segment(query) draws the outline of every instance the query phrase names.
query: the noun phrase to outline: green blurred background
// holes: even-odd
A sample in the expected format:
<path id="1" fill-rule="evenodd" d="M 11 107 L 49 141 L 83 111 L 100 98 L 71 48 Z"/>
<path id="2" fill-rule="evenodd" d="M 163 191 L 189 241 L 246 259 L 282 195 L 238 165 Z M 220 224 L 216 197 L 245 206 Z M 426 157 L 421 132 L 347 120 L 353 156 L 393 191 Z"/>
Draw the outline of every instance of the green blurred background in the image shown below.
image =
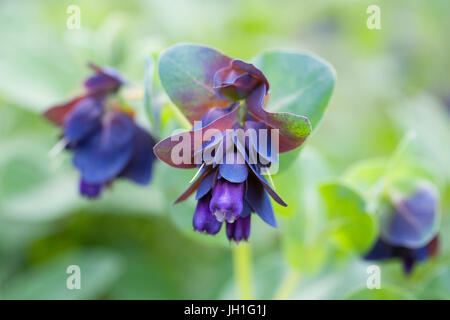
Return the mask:
<path id="1" fill-rule="evenodd" d="M 210 45 L 233 57 L 249 60 L 263 50 L 281 48 L 313 52 L 331 63 L 337 71 L 336 86 L 326 115 L 291 168 L 275 177 L 279 193 L 291 206 L 283 212 L 275 205 L 280 226 L 276 231 L 255 218 L 252 223 L 251 249 L 253 298 L 272 299 L 289 270 L 294 269 L 300 280 L 289 297 L 295 299 L 345 299 L 366 285 L 368 263 L 353 252 L 342 252 L 329 238 L 318 235 L 329 223 L 318 203 L 317 183 L 342 177 L 347 169 L 359 161 L 389 158 L 406 132 L 413 129 L 418 136 L 409 147 L 410 158 L 428 168 L 441 196 L 441 251 L 437 258 L 420 265 L 410 277 L 404 276 L 399 262 L 382 263 L 382 291 L 364 293 L 363 298 L 450 298 L 450 223 L 449 218 L 450 196 L 450 117 L 449 58 L 450 2 L 446 0 L 421 1 L 333 0 L 309 1 L 228 0 L 78 1 L 4 1 L 0 3 L 0 264 L 0 299 L 218 299 L 239 297 L 234 280 L 231 247 L 223 233 L 214 237 L 193 233 L 191 225 L 194 200 L 173 207 L 172 202 L 188 183 L 194 172 L 171 169 L 160 163 L 156 165 L 152 185 L 142 188 L 120 180 L 97 201 L 82 200 L 77 193 L 78 176 L 66 152 L 50 158 L 48 152 L 58 139 L 59 131 L 43 119 L 40 112 L 80 91 L 80 83 L 89 72 L 85 65 L 87 61 L 116 67 L 131 84 L 143 85 L 145 58 L 177 42 L 194 42 Z M 81 267 L 82 290 L 66 290 L 66 268 L 73 263 Z M 381 7 L 381 30 L 368 30 L 366 7 L 375 3 Z M 69 30 L 66 26 L 67 8 L 72 3 L 81 8 L 81 29 Z M 163 109 L 164 122 L 161 137 L 167 136 L 179 125 L 167 110 Z M 134 101 L 141 124 L 148 127 L 141 101 Z"/>

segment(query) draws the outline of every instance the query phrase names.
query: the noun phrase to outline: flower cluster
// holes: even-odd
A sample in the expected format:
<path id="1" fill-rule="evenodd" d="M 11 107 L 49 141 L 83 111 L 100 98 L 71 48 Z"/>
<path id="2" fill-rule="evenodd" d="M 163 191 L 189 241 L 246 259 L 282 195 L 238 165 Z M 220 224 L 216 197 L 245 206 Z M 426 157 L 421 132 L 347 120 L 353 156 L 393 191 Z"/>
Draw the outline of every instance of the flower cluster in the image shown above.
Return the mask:
<path id="1" fill-rule="evenodd" d="M 271 165 L 278 161 L 278 153 L 293 150 L 303 143 L 311 130 L 311 126 L 307 118 L 289 113 L 270 113 L 263 108 L 269 96 L 269 83 L 263 73 L 253 65 L 240 60 L 232 59 L 208 47 L 196 46 L 191 50 L 195 50 L 200 64 L 195 73 L 202 72 L 202 79 L 207 85 L 208 90 L 186 92 L 185 86 L 177 86 L 176 79 L 171 79 L 170 85 L 175 87 L 167 93 L 170 97 L 184 112 L 187 117 L 193 124 L 193 130 L 161 140 L 153 149 L 158 158 L 176 168 L 199 168 L 198 177 L 176 201 L 180 203 L 196 191 L 197 206 L 193 218 L 193 230 L 213 235 L 218 233 L 225 222 L 227 238 L 232 241 L 248 240 L 250 234 L 251 214 L 255 213 L 270 226 L 277 227 L 269 194 L 279 205 L 287 205 L 274 190 L 265 177 Z"/>
<path id="2" fill-rule="evenodd" d="M 405 273 L 409 274 L 414 267 L 415 263 L 424 261 L 437 253 L 439 240 L 435 226 L 438 219 L 438 204 L 436 191 L 429 185 L 419 187 L 412 195 L 400 199 L 394 202 L 384 217 L 383 226 L 378 239 L 371 250 L 366 254 L 365 259 L 370 260 L 400 259 L 402 260 Z"/>
<path id="3" fill-rule="evenodd" d="M 81 177 L 79 187 L 81 195 L 91 198 L 98 197 L 103 189 L 111 184 L 114 179 L 121 177 L 127 178 L 139 184 L 148 184 L 151 178 L 152 166 L 155 158 L 152 152 L 154 141 L 150 134 L 135 123 L 133 112 L 111 99 L 118 91 L 123 84 L 123 80 L 113 68 L 101 68 L 91 64 L 90 67 L 95 73 L 84 81 L 85 93 L 72 99 L 66 103 L 52 107 L 45 112 L 44 116 L 56 125 L 61 126 L 63 130 L 62 140 L 66 148 L 73 152 L 73 164 L 80 172 Z"/>

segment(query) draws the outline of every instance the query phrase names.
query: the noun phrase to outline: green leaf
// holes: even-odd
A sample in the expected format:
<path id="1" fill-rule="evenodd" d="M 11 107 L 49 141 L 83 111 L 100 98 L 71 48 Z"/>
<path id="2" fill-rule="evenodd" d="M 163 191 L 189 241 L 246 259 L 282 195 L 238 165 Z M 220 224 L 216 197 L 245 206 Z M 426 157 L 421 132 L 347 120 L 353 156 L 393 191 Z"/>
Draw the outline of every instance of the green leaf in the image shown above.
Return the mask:
<path id="1" fill-rule="evenodd" d="M 356 190 L 360 193 L 368 197 L 370 192 L 370 188 L 373 187 L 376 182 L 385 175 L 387 169 L 388 159 L 369 159 L 361 161 L 355 163 L 346 170 L 343 175 L 342 179 L 346 184 L 350 186 Z"/>
<path id="2" fill-rule="evenodd" d="M 33 267 L 23 274 L 19 275 L 5 283 L 1 290 L 0 299 L 92 299 L 99 298 L 107 292 L 107 291 L 117 279 L 120 274 L 122 266 L 122 262 L 119 256 L 112 252 L 105 249 L 92 248 L 81 251 L 76 251 L 65 254 L 45 263 Z M 67 269 L 71 265 L 76 265 L 80 267 L 81 290 L 75 289 L 71 290 L 67 288 L 66 283 L 67 279 L 71 274 L 66 273 Z"/>
<path id="3" fill-rule="evenodd" d="M 268 102 L 267 110 L 274 112 L 291 112 L 295 114 L 308 117 L 312 125 L 313 130 L 316 128 L 326 108 L 334 87 L 335 77 L 335 72 L 332 66 L 326 62 L 316 57 L 307 54 L 281 51 L 270 51 L 262 54 L 257 57 L 255 63 L 258 68 L 260 68 L 267 78 L 270 84 L 270 91 L 271 95 Z"/>
<path id="4" fill-rule="evenodd" d="M 384 287 L 379 289 L 373 289 L 363 288 L 356 291 L 349 295 L 346 299 L 353 300 L 407 300 L 414 299 L 414 297 L 408 293 L 396 288 L 390 287 Z"/>
<path id="5" fill-rule="evenodd" d="M 30 140 L 29 136 L 13 138 L 0 143 L 0 147 L 4 152 L 0 157 L 0 216 L 9 219 L 27 221 L 44 221 L 59 218 L 77 208 L 79 203 L 77 187 L 78 179 L 74 173 L 57 162 L 65 158 L 65 154 L 60 154 L 58 159 L 50 159 L 48 153 L 51 147 L 42 141 L 50 136 L 34 135 L 34 139 Z"/>
<path id="6" fill-rule="evenodd" d="M 167 49 L 161 54 L 158 67 L 161 83 L 171 100 L 190 121 L 199 120 L 208 109 L 214 107 L 224 107 L 230 103 L 217 98 L 213 88 L 213 78 L 216 71 L 221 68 L 226 66 L 230 63 L 231 59 L 218 51 L 210 47 L 192 44 L 178 44 Z"/>
<path id="7" fill-rule="evenodd" d="M 325 241 L 327 237 L 324 237 L 326 219 L 320 201 L 320 196 L 318 190 L 319 183 L 329 179 L 331 173 L 327 163 L 320 153 L 307 146 L 289 169 L 273 177 L 277 191 L 284 200 L 288 203 L 288 207 L 275 206 L 275 212 L 282 214 L 277 217 L 280 223 L 280 232 L 282 236 L 282 247 L 285 258 L 292 268 L 307 272 L 318 270 L 325 261 L 328 251 Z"/>
<path id="8" fill-rule="evenodd" d="M 361 253 L 365 252 L 373 242 L 377 234 L 377 225 L 375 220 L 371 215 L 367 213 L 364 199 L 357 193 L 348 187 L 339 183 L 329 183 L 321 186 L 320 190 L 327 214 L 330 220 L 331 232 L 334 239 L 341 249 Z"/>
<path id="9" fill-rule="evenodd" d="M 164 269 L 155 261 L 148 258 L 141 252 L 136 252 L 132 251 L 125 254 L 127 263 L 121 276 L 114 285 L 109 295 L 111 299 L 117 299 L 121 300 L 132 299 L 169 299 L 174 296 L 175 289 Z"/>
<path id="10" fill-rule="evenodd" d="M 299 53 L 279 51 L 269 51 L 259 55 L 255 60 L 255 65 L 260 68 L 267 78 L 270 84 L 270 97 L 266 109 L 272 112 L 290 112 L 297 115 L 306 116 L 310 121 L 313 131 L 315 130 L 325 111 L 333 91 L 336 76 L 333 67 L 328 63 L 316 57 L 303 53 Z M 301 149 L 299 148 L 290 152 L 281 154 L 280 159 L 281 168 L 286 168 L 294 161 Z"/>
<path id="11" fill-rule="evenodd" d="M 448 267 L 445 267 L 440 270 L 426 283 L 422 291 L 421 298 L 430 299 L 450 299 L 450 294 L 449 290 L 450 286 L 450 271 Z"/>
<path id="12" fill-rule="evenodd" d="M 420 94 L 405 102 L 401 107 L 392 109 L 392 114 L 394 118 L 401 126 L 407 130 L 413 130 L 416 134 L 417 138 L 413 145 L 415 151 L 419 154 L 421 158 L 425 158 L 436 171 L 437 176 L 450 178 L 450 150 L 448 147 L 448 141 L 450 141 L 450 129 L 447 110 L 442 106 L 431 96 L 424 94 Z"/>

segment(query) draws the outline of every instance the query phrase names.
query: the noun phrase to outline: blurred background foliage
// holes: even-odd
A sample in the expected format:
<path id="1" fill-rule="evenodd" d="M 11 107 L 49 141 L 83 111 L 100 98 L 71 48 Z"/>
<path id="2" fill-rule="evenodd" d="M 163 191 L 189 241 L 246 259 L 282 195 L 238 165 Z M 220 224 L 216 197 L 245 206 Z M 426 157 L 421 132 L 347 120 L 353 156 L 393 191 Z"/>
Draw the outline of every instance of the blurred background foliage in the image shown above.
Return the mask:
<path id="1" fill-rule="evenodd" d="M 176 42 L 196 42 L 213 46 L 231 56 L 249 60 L 266 49 L 283 48 L 312 52 L 331 62 L 337 73 L 336 86 L 328 109 L 320 125 L 291 166 L 274 177 L 277 190 L 290 207 L 275 206 L 280 227 L 276 230 L 253 218 L 251 242 L 254 298 L 271 299 L 283 281 L 296 279 L 290 299 L 335 299 L 450 298 L 450 189 L 450 93 L 448 77 L 450 73 L 450 43 L 448 39 L 450 3 L 446 0 L 364 1 L 232 0 L 74 1 L 1 1 L 0 6 L 0 215 L 0 298 L 35 299 L 197 299 L 236 298 L 230 247 L 223 234 L 213 237 L 193 233 L 191 225 L 194 200 L 173 207 L 173 201 L 195 173 L 172 169 L 158 162 L 151 186 L 142 188 L 120 180 L 97 201 L 82 200 L 77 193 L 78 178 L 67 153 L 50 158 L 47 154 L 58 139 L 59 131 L 41 117 L 40 112 L 80 91 L 80 83 L 88 73 L 86 61 L 117 67 L 132 86 L 144 84 L 144 60 Z M 393 173 L 403 179 L 421 177 L 436 183 L 441 199 L 441 251 L 437 257 L 417 267 L 411 276 L 404 276 L 399 262 L 382 263 L 382 290 L 365 290 L 368 264 L 359 258 L 375 238 L 378 226 L 369 209 L 373 184 L 379 178 Z M 66 290 L 66 267 L 72 264 L 80 265 L 82 272 L 82 290 Z M 66 28 L 67 6 L 77 4 L 81 10 L 81 30 L 70 30 Z M 368 30 L 366 9 L 372 3 L 381 7 L 381 30 Z M 178 127 L 172 108 L 163 107 L 161 137 L 165 137 Z M 138 112 L 140 124 L 149 127 L 142 100 L 131 101 Z M 403 148 L 400 142 L 409 131 L 416 136 Z M 336 222 L 344 214 L 348 225 L 336 227 Z"/>

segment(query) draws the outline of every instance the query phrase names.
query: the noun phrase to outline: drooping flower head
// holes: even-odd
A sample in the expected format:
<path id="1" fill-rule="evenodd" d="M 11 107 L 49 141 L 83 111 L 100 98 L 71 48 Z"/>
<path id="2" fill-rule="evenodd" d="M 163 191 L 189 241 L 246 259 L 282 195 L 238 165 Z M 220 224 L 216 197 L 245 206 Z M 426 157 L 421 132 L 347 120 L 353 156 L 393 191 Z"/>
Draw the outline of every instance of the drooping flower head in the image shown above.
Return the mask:
<path id="1" fill-rule="evenodd" d="M 192 130 L 162 140 L 153 149 L 158 158 L 175 168 L 199 168 L 197 178 L 175 202 L 181 202 L 196 191 L 197 206 L 193 218 L 193 230 L 210 234 L 217 234 L 225 222 L 226 234 L 230 241 L 248 240 L 250 233 L 251 214 L 255 213 L 269 225 L 276 227 L 276 221 L 269 196 L 281 205 L 287 205 L 274 190 L 264 175 L 270 167 L 278 162 L 278 153 L 290 151 L 302 145 L 311 130 L 309 120 L 305 117 L 289 113 L 274 113 L 266 111 L 264 107 L 269 95 L 269 83 L 263 73 L 253 65 L 239 60 L 232 59 L 209 47 L 190 45 L 179 45 L 167 50 L 160 58 L 160 75 L 162 83 L 173 102 L 180 107 L 193 126 Z M 165 61 L 176 61 L 185 58 L 187 54 L 192 56 L 191 63 L 183 68 L 179 73 L 165 70 Z M 182 77 L 189 77 L 189 81 L 183 83 Z"/>
<path id="2" fill-rule="evenodd" d="M 404 273 L 409 274 L 416 263 L 424 261 L 438 253 L 438 237 L 436 225 L 438 218 L 438 199 L 436 190 L 430 185 L 423 185 L 414 191 L 414 193 L 406 197 L 402 197 L 393 202 L 387 211 L 383 212 L 380 234 L 378 239 L 371 250 L 366 254 L 365 259 L 372 260 L 399 259 L 403 262 Z"/>
<path id="3" fill-rule="evenodd" d="M 123 83 L 119 74 L 113 68 L 100 68 L 93 65 L 89 65 L 95 73 L 84 81 L 85 93 L 63 104 L 55 106 L 47 110 L 43 115 L 49 120 L 63 129 L 62 140 L 68 149 L 73 152 L 73 164 L 80 172 L 80 192 L 83 196 L 94 198 L 100 195 L 101 191 L 119 177 L 127 178 L 139 184 L 148 184 L 151 177 L 152 165 L 155 158 L 152 152 L 154 141 L 150 134 L 135 123 L 133 111 L 121 106 L 111 98 L 119 89 Z"/>

